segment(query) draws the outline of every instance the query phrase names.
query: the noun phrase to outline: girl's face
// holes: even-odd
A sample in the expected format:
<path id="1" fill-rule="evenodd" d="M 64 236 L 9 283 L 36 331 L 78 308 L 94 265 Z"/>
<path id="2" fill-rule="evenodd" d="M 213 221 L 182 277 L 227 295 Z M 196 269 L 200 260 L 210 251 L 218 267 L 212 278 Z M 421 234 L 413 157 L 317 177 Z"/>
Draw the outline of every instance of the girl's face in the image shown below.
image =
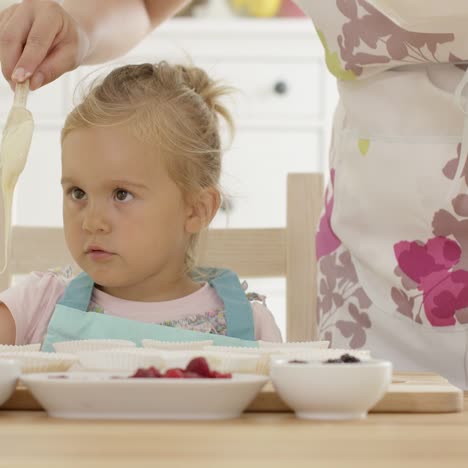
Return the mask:
<path id="1" fill-rule="evenodd" d="M 62 175 L 64 230 L 67 243 L 73 257 L 80 267 L 105 291 L 115 296 L 130 300 L 162 300 L 154 297 L 155 290 L 162 294 L 165 300 L 171 299 L 169 291 L 182 286 L 185 251 L 190 235 L 187 229 L 192 215 L 192 209 L 184 202 L 181 191 L 171 179 L 160 157 L 150 151 L 148 147 L 129 134 L 123 126 L 102 128 L 75 129 L 64 139 L 62 151 Z"/>

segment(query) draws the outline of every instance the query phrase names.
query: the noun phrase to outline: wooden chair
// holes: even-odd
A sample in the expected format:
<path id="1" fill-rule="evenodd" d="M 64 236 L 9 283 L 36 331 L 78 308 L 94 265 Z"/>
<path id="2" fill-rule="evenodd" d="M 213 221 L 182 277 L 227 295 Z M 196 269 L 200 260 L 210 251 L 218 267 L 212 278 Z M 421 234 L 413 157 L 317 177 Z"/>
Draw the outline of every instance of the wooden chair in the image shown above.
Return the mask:
<path id="1" fill-rule="evenodd" d="M 267 228 L 241 229 L 233 228 L 208 230 L 201 240 L 199 264 L 233 269 L 241 277 L 286 277 L 286 340 L 291 341 L 304 341 L 316 338 L 316 282 L 315 233 L 322 207 L 323 191 L 323 178 L 321 174 L 301 174 L 288 174 L 287 183 L 287 226 L 283 228 Z M 66 248 L 62 228 L 50 228 L 14 226 L 12 234 L 12 245 L 11 260 L 8 269 L 0 278 L 0 291 L 10 286 L 12 276 L 16 274 L 26 274 L 34 270 L 46 270 L 52 267 L 71 264 L 78 270 Z"/>

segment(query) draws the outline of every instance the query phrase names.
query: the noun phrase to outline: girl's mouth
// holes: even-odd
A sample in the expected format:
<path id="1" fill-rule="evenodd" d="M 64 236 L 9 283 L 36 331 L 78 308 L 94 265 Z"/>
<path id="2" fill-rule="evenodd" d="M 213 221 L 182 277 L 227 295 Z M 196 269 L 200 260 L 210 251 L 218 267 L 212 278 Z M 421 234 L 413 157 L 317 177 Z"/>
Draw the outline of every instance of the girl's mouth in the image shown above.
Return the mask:
<path id="1" fill-rule="evenodd" d="M 106 260 L 113 256 L 114 254 L 110 252 L 96 248 L 89 248 L 87 252 L 88 257 L 89 257 L 93 260 L 98 261 L 102 260 Z"/>

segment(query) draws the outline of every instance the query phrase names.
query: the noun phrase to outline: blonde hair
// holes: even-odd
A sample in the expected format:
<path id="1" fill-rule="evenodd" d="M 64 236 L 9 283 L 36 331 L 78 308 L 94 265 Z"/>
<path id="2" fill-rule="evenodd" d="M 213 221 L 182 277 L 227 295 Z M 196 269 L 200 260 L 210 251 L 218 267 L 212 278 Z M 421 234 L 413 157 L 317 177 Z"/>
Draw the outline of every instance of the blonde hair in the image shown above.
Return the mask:
<path id="1" fill-rule="evenodd" d="M 171 65 L 164 61 L 156 64 L 147 63 L 123 66 L 114 70 L 101 81 L 95 81 L 81 103 L 73 109 L 67 117 L 61 135 L 62 144 L 68 134 L 76 129 L 100 126 L 112 126 L 124 124 L 135 137 L 148 144 L 162 157 L 170 177 L 178 187 L 186 200 L 195 195 L 205 188 L 212 187 L 221 193 L 219 182 L 221 170 L 221 158 L 222 154 L 219 116 L 225 120 L 232 136 L 234 127 L 230 113 L 220 101 L 221 97 L 230 93 L 232 89 L 211 79 L 204 70 L 194 66 Z M 194 267 L 199 234 L 192 236 L 187 249 L 185 265 L 188 272 Z"/>

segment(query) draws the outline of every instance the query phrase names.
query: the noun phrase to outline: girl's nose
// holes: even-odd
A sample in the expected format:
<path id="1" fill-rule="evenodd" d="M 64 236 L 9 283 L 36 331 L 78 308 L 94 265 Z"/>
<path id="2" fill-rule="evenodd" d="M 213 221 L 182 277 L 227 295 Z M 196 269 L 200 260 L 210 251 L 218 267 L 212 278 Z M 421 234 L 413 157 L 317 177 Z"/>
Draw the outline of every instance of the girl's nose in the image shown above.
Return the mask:
<path id="1" fill-rule="evenodd" d="M 110 224 L 106 214 L 106 211 L 104 207 L 92 206 L 89 204 L 84 211 L 83 215 L 82 226 L 83 230 L 91 233 L 100 232 L 109 232 L 110 228 Z"/>

